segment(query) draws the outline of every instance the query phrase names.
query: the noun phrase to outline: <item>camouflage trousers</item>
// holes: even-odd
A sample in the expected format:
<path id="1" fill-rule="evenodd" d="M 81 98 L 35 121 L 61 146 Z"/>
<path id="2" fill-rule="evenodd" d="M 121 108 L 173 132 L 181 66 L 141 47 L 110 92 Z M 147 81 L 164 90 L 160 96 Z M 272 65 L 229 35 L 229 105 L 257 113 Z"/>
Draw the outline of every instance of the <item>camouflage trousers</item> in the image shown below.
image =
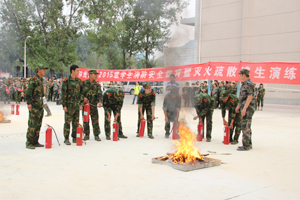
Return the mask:
<path id="1" fill-rule="evenodd" d="M 232 140 L 238 141 L 241 131 L 241 116 L 240 112 L 238 113 L 236 113 L 236 114 L 233 125 L 233 129 L 230 129 L 230 142 L 234 141 Z M 229 119 L 228 122 L 230 124 L 232 119 Z M 233 138 L 233 133 L 235 130 L 235 134 Z"/>
<path id="2" fill-rule="evenodd" d="M 117 122 L 119 126 L 119 130 L 118 133 L 119 135 L 123 135 L 122 128 L 122 124 L 120 118 L 121 120 L 121 112 L 120 108 L 113 106 L 109 106 L 111 107 L 105 107 L 105 125 L 104 123 L 105 127 L 105 133 L 106 137 L 110 137 L 111 133 L 111 124 L 109 120 L 108 120 L 109 118 L 107 112 L 112 116 L 112 112 L 113 113 L 115 117 L 117 113 L 120 109 L 120 113 L 118 117 Z M 111 121 L 113 121 L 113 119 L 111 116 Z"/>
<path id="3" fill-rule="evenodd" d="M 258 101 L 255 97 L 255 110 L 257 110 L 258 105 Z"/>
<path id="4" fill-rule="evenodd" d="M 74 138 L 76 138 L 76 135 L 77 127 L 79 123 L 79 109 L 69 108 L 68 107 L 68 112 L 65 112 L 65 116 L 64 131 L 64 135 L 65 139 L 69 139 L 70 129 L 70 125 L 72 121 L 72 132 L 71 136 Z"/>
<path id="5" fill-rule="evenodd" d="M 143 115 L 146 110 L 147 126 L 148 132 L 148 136 L 152 135 L 153 127 L 152 114 L 152 110 L 151 106 L 149 107 L 142 107 L 142 114 L 143 112 Z M 140 123 L 141 119 L 140 118 L 140 113 L 138 109 L 138 120 L 137 133 L 139 133 Z"/>
<path id="6" fill-rule="evenodd" d="M 218 96 L 217 95 L 213 95 L 214 101 L 214 108 L 217 108 L 218 106 Z"/>
<path id="7" fill-rule="evenodd" d="M 14 99 L 15 95 L 13 94 L 15 94 L 14 90 L 10 89 L 9 96 L 9 98 L 13 101 L 15 101 L 15 97 Z"/>
<path id="8" fill-rule="evenodd" d="M 6 93 L 6 92 L 5 90 L 4 97 L 4 102 L 6 105 L 6 102 L 10 103 L 10 95 Z"/>
<path id="9" fill-rule="evenodd" d="M 26 145 L 30 145 L 30 144 L 34 145 L 38 143 L 39 135 L 42 122 L 43 116 L 43 112 L 44 112 L 42 107 L 32 107 L 32 109 L 30 112 L 29 110 L 28 126 L 26 137 L 27 139 Z"/>
<path id="10" fill-rule="evenodd" d="M 211 139 L 212 125 L 213 121 L 212 123 L 213 110 L 210 110 L 203 118 L 202 116 L 203 130 L 203 139 L 204 137 L 205 124 L 204 122 L 206 118 L 206 137 L 207 139 Z"/>
<path id="11" fill-rule="evenodd" d="M 257 97 L 259 98 L 257 98 L 258 104 L 258 108 L 259 108 L 261 104 L 261 109 L 263 107 L 264 99 L 262 98 Z"/>
<path id="12" fill-rule="evenodd" d="M 57 98 L 58 100 L 58 91 L 54 91 L 53 94 L 53 100 L 54 102 Z"/>
<path id="13" fill-rule="evenodd" d="M 97 107 L 95 107 L 91 106 L 90 111 L 90 118 L 92 122 L 92 124 L 94 136 L 99 136 L 99 135 L 101 131 L 100 132 L 99 122 L 99 118 L 98 111 Z M 90 134 L 90 129 L 89 122 L 83 122 L 84 134 L 89 136 Z M 83 117 L 84 116 L 84 112 L 82 112 Z"/>
<path id="14" fill-rule="evenodd" d="M 241 129 L 243 133 L 243 137 L 242 139 L 243 145 L 245 149 L 250 149 L 252 146 L 252 138 L 251 140 L 252 133 L 251 129 L 252 117 L 254 115 L 255 109 L 254 107 L 249 105 L 249 107 L 247 109 L 245 116 L 242 117 Z M 240 112 L 242 109 L 241 107 Z"/>
<path id="15" fill-rule="evenodd" d="M 168 122 L 165 122 L 165 129 L 166 133 L 170 133 L 170 124 L 172 121 L 174 126 L 174 122 L 177 115 L 177 111 L 172 111 L 174 112 L 166 112 L 168 118 Z"/>
<path id="16" fill-rule="evenodd" d="M 20 103 L 21 101 L 21 92 L 17 91 L 14 93 L 14 98 L 16 102 L 16 103 Z"/>

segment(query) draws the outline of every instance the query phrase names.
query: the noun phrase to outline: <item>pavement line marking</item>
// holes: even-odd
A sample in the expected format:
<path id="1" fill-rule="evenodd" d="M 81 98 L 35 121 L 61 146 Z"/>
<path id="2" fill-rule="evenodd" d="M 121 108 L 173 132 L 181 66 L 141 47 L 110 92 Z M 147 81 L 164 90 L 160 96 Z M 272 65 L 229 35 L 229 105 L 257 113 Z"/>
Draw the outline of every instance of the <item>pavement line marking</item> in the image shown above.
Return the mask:
<path id="1" fill-rule="evenodd" d="M 271 185 L 261 188 L 251 191 L 238 195 L 225 199 L 226 200 L 228 200 L 236 198 L 247 194 L 255 192 L 259 190 L 265 189 Z"/>

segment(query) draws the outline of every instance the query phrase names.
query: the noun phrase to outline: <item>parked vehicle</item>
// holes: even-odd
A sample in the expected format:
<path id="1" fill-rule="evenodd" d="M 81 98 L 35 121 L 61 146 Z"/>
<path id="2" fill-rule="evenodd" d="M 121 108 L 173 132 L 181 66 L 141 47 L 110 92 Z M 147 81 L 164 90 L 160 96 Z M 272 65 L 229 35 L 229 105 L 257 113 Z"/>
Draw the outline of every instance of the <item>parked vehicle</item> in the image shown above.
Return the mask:
<path id="1" fill-rule="evenodd" d="M 123 89 L 124 87 L 123 91 L 126 93 L 130 93 L 130 95 L 134 95 L 134 87 L 136 84 L 136 82 L 123 82 Z M 142 88 L 142 84 L 140 81 L 139 83 Z"/>

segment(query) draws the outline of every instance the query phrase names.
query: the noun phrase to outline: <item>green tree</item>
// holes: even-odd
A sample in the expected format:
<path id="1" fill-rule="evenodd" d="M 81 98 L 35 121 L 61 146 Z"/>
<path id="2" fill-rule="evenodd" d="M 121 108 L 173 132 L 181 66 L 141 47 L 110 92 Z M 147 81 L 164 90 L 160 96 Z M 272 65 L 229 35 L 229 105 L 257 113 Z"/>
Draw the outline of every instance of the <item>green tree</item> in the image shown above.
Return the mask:
<path id="1" fill-rule="evenodd" d="M 141 8 L 143 12 L 143 20 L 142 29 L 139 30 L 143 36 L 142 41 L 141 39 L 140 44 L 145 53 L 146 64 L 146 68 L 149 68 L 149 58 L 152 53 L 156 50 L 162 51 L 164 46 L 170 41 L 171 30 L 170 29 L 171 25 L 178 22 L 176 15 L 181 12 L 188 4 L 188 1 L 182 0 L 141 0 Z"/>
<path id="2" fill-rule="evenodd" d="M 76 39 L 81 35 L 80 30 L 83 26 L 82 20 L 82 12 L 83 0 L 73 0 L 67 1 L 65 6 L 63 0 L 25 0 L 21 1 L 17 0 L 2 0 L 1 15 L 3 26 L 11 30 L 16 30 L 16 36 L 18 39 L 19 46 L 23 46 L 24 41 L 27 36 L 31 36 L 27 43 L 28 50 L 28 63 L 33 66 L 36 66 L 36 64 L 41 63 L 50 68 L 53 74 L 54 70 L 62 71 L 63 67 L 67 66 L 76 61 Z M 64 14 L 63 9 L 66 5 L 69 9 L 68 14 Z"/>

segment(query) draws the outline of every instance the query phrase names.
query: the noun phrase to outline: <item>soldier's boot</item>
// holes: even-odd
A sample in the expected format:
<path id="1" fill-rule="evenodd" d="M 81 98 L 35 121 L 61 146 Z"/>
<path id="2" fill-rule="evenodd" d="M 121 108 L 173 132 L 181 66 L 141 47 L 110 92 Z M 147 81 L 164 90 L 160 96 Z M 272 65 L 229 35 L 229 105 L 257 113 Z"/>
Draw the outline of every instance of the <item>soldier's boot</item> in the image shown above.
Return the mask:
<path id="1" fill-rule="evenodd" d="M 171 133 L 167 132 L 165 134 L 165 138 L 169 138 L 170 134 Z"/>
<path id="2" fill-rule="evenodd" d="M 207 137 L 206 142 L 211 142 L 211 140 L 212 139 L 208 138 Z"/>
<path id="3" fill-rule="evenodd" d="M 154 138 L 152 134 L 150 136 L 150 134 L 147 136 L 151 139 L 155 139 Z"/>
<path id="4" fill-rule="evenodd" d="M 73 138 L 72 141 L 74 143 L 76 143 L 76 138 Z"/>
<path id="5" fill-rule="evenodd" d="M 65 139 L 64 143 L 67 145 L 71 145 L 70 141 L 68 140 L 70 139 Z"/>
<path id="6" fill-rule="evenodd" d="M 119 138 L 122 138 L 127 139 L 128 137 L 122 134 L 118 135 Z"/>
<path id="7" fill-rule="evenodd" d="M 83 139 L 84 141 L 89 140 L 89 135 L 85 135 Z"/>
<path id="8" fill-rule="evenodd" d="M 26 144 L 26 148 L 31 149 L 36 149 L 34 148 L 36 147 L 31 144 Z"/>
<path id="9" fill-rule="evenodd" d="M 106 140 L 111 140 L 111 139 L 110 135 L 106 134 Z"/>
<path id="10" fill-rule="evenodd" d="M 36 147 L 43 147 L 45 146 L 39 143 L 37 143 L 33 146 Z"/>
<path id="11" fill-rule="evenodd" d="M 233 145 L 238 144 L 238 141 L 236 140 L 234 140 L 230 143 Z"/>
<path id="12" fill-rule="evenodd" d="M 261 107 L 261 111 L 263 111 L 263 107 Z"/>
<path id="13" fill-rule="evenodd" d="M 95 136 L 95 140 L 97 141 L 101 141 L 100 137 L 99 136 Z"/>

